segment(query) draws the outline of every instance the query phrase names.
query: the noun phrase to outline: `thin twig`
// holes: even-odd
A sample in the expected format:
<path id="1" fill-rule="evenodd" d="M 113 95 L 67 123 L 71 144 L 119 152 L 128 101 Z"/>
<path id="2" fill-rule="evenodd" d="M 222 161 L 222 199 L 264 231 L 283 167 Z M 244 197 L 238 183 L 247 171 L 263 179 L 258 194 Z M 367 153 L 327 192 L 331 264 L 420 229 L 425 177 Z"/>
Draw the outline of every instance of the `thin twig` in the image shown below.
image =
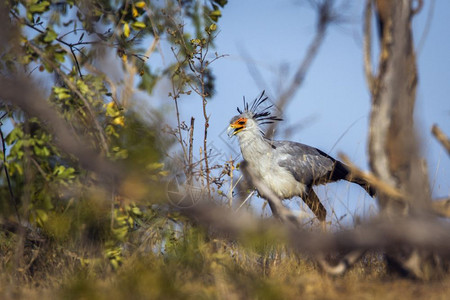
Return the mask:
<path id="1" fill-rule="evenodd" d="M 232 208 L 233 202 L 233 192 L 234 186 L 235 186 L 233 182 L 234 178 L 234 162 L 232 156 L 231 156 L 229 162 L 226 162 L 225 167 L 226 169 L 228 165 L 229 167 L 229 175 L 230 179 L 228 197 L 228 205 L 231 209 Z"/>
<path id="2" fill-rule="evenodd" d="M 204 72 L 202 72 L 201 75 L 201 91 L 202 103 L 204 122 L 204 134 L 203 145 L 204 151 L 205 165 L 206 179 L 207 185 L 208 195 L 211 196 L 210 177 L 210 172 L 208 155 L 207 142 L 208 135 L 209 121 L 209 116 L 207 116 L 206 106 L 207 104 L 205 87 L 204 76 Z M 201 64 L 205 63 L 202 60 Z"/>
<path id="3" fill-rule="evenodd" d="M 69 47 L 71 53 L 74 59 L 77 69 L 78 72 L 81 78 L 83 77 L 79 63 L 75 53 L 74 50 L 75 49 L 81 53 L 81 51 L 75 46 L 90 44 L 88 45 L 94 44 L 98 44 L 99 42 L 97 41 L 87 42 L 69 43 L 63 40 L 62 38 L 74 31 L 72 31 L 65 34 L 60 37 L 56 37 L 55 40 L 64 45 L 68 47 Z M 38 28 L 24 19 L 18 16 L 15 12 L 11 11 L 12 15 L 23 24 L 24 24 L 28 27 L 42 34 L 46 32 Z"/>
<path id="4" fill-rule="evenodd" d="M 14 196 L 8 169 L 7 167 L 6 154 L 6 149 L 5 140 L 1 126 L 2 126 L 1 120 L 5 117 L 7 113 L 4 113 L 0 118 L 0 135 L 2 144 L 3 160 L 3 166 L 5 171 L 5 175 L 7 180 L 8 188 L 10 196 L 10 199 L 12 203 L 15 210 L 16 215 L 19 225 L 21 222 L 21 220 L 17 204 L 16 199 Z"/>
<path id="5" fill-rule="evenodd" d="M 83 77 L 79 63 L 75 53 L 73 49 L 74 49 L 74 47 L 70 47 L 70 50 L 75 61 L 75 64 L 77 68 L 80 78 L 84 78 Z"/>
<path id="6" fill-rule="evenodd" d="M 195 92 L 202 98 L 202 109 L 204 121 L 203 147 L 204 163 L 205 165 L 204 174 L 206 178 L 206 185 L 208 192 L 208 194 L 211 198 L 211 181 L 210 174 L 211 170 L 209 165 L 208 148 L 207 149 L 208 139 L 209 117 L 206 110 L 208 96 L 205 84 L 205 72 L 210 63 L 206 62 L 206 56 L 208 52 L 209 43 L 211 42 L 211 37 L 209 34 L 206 44 L 205 52 L 203 46 L 199 47 L 199 52 L 194 53 L 194 57 L 192 58 L 186 57 L 183 63 L 186 62 L 192 73 L 196 77 L 198 81 L 196 84 L 189 81 L 186 82 L 191 88 Z M 173 24 L 180 38 L 180 44 L 185 50 L 189 49 L 185 43 L 183 31 L 183 26 L 179 26 L 172 17 L 168 17 Z M 175 51 L 172 47 L 172 50 L 179 65 L 183 64 L 179 60 Z M 199 64 L 198 68 L 195 66 L 194 59 L 198 61 Z"/>
<path id="7" fill-rule="evenodd" d="M 236 212 L 240 210 L 243 205 L 245 205 L 245 203 L 257 192 L 254 190 L 249 193 L 249 194 L 240 205 L 236 210 Z"/>
<path id="8" fill-rule="evenodd" d="M 180 114 L 178 104 L 178 96 L 179 95 L 175 94 L 175 89 L 174 84 L 172 84 L 173 92 L 173 97 L 175 105 L 177 120 L 177 126 L 178 140 L 181 145 L 183 151 L 184 159 L 185 162 L 188 162 L 188 156 L 185 146 L 183 142 L 183 137 L 181 131 L 181 125 Z"/>
<path id="9" fill-rule="evenodd" d="M 372 14 L 372 0 L 366 0 L 365 12 L 364 21 L 364 38 L 363 42 L 364 52 L 364 68 L 366 79 L 369 89 L 372 94 L 374 93 L 374 83 L 375 79 L 373 73 L 372 59 L 371 55 L 372 45 L 372 32 L 371 28 Z"/>
<path id="10" fill-rule="evenodd" d="M 204 160 L 202 148 L 201 146 L 199 149 L 199 155 L 200 159 L 199 164 L 200 169 L 199 172 L 199 179 L 200 177 L 202 187 L 204 187 L 204 177 L 203 164 Z"/>
<path id="11" fill-rule="evenodd" d="M 49 181 L 48 176 L 42 168 L 35 159 L 31 156 L 30 159 L 31 161 L 35 166 L 44 179 L 45 181 Z"/>
<path id="12" fill-rule="evenodd" d="M 189 131 L 189 137 L 188 156 L 188 175 L 187 173 L 188 179 L 188 183 L 191 184 L 192 184 L 192 180 L 193 160 L 193 150 L 194 132 L 195 118 L 193 117 L 191 117 L 191 121 Z"/>

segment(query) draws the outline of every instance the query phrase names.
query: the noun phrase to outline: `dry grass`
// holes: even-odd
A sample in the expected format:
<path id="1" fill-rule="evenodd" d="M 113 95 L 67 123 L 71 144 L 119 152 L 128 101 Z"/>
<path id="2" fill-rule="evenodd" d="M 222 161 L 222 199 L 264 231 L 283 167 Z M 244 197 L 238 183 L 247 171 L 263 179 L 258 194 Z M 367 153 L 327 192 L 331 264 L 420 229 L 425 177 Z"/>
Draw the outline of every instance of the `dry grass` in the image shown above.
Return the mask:
<path id="1" fill-rule="evenodd" d="M 265 237 L 258 239 L 250 237 L 246 243 L 239 243 L 213 238 L 197 228 L 192 227 L 183 231 L 183 236 L 166 244 L 164 252 L 147 251 L 140 245 L 130 245 L 124 256 L 123 265 L 114 272 L 100 255 L 83 261 L 70 252 L 58 250 L 57 245 L 34 247 L 34 251 L 39 250 L 32 263 L 24 268 L 13 271 L 14 250 L 12 241 L 8 243 L 15 236 L 2 237 L 1 277 L 0 298 L 6 299 L 155 299 L 181 298 L 186 299 L 388 299 L 445 299 L 450 292 L 450 275 L 438 280 L 426 282 L 402 278 L 387 271 L 381 255 L 376 253 L 369 253 L 349 272 L 340 277 L 332 277 L 323 273 L 313 260 L 292 252 L 283 244 L 275 244 Z M 33 247 L 26 247 L 25 260 L 32 261 Z"/>

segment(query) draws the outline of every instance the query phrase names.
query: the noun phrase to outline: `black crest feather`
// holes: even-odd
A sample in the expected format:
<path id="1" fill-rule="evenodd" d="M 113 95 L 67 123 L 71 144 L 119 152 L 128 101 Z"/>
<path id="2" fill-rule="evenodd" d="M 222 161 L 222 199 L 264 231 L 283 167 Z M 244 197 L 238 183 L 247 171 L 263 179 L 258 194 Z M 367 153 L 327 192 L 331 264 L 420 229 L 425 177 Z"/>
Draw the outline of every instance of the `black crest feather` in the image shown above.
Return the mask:
<path id="1" fill-rule="evenodd" d="M 244 105 L 242 111 L 238 106 L 237 111 L 241 114 L 246 112 L 251 114 L 253 119 L 255 119 L 260 125 L 273 123 L 276 121 L 282 121 L 282 119 L 276 116 L 271 115 L 271 109 L 273 106 L 273 104 L 266 107 L 262 109 L 258 109 L 262 104 L 268 100 L 268 98 L 265 94 L 264 89 L 260 96 L 255 99 L 252 103 L 250 107 L 248 102 L 246 102 L 245 96 L 243 97 Z"/>

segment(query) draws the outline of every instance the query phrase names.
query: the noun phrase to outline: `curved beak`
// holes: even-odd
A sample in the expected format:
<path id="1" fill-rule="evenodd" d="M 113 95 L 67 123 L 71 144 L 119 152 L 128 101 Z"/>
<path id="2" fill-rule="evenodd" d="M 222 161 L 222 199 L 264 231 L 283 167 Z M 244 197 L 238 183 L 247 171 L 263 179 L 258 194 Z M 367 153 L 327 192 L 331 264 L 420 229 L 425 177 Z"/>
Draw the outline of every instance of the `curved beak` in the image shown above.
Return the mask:
<path id="1" fill-rule="evenodd" d="M 227 130 L 227 134 L 230 138 L 240 131 L 244 128 L 244 126 L 237 123 L 232 123 L 234 124 L 230 124 Z"/>
<path id="2" fill-rule="evenodd" d="M 229 137 L 231 137 L 239 132 L 245 128 L 246 119 L 242 118 L 239 119 L 230 124 L 227 130 L 227 133 Z"/>
<path id="3" fill-rule="evenodd" d="M 227 134 L 230 139 L 233 135 L 237 134 L 236 133 L 236 127 L 232 126 L 235 124 L 232 124 L 228 126 L 227 130 Z"/>

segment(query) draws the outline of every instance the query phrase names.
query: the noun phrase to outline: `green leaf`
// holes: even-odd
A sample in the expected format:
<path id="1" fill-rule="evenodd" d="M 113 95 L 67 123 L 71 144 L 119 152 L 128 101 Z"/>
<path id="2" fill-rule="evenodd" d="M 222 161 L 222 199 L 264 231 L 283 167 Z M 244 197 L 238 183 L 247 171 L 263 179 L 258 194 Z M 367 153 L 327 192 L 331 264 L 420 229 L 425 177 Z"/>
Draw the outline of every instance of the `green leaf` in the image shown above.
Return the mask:
<path id="1" fill-rule="evenodd" d="M 131 209 L 131 212 L 136 215 L 138 216 L 143 214 L 142 213 L 142 212 L 139 207 L 135 206 L 134 205 Z"/>
<path id="2" fill-rule="evenodd" d="M 65 92 L 69 92 L 69 90 L 67 88 L 63 87 L 59 87 L 55 86 L 53 89 L 56 94 L 62 93 Z"/>
<path id="3" fill-rule="evenodd" d="M 115 117 L 119 116 L 120 114 L 120 112 L 118 111 L 116 106 L 114 105 L 107 105 L 106 108 L 106 116 Z"/>
<path id="4" fill-rule="evenodd" d="M 46 33 L 44 37 L 44 42 L 49 43 L 53 41 L 57 38 L 57 36 L 56 32 L 52 29 L 50 28 Z"/>
<path id="5" fill-rule="evenodd" d="M 131 24 L 132 28 L 136 30 L 140 30 L 146 28 L 146 27 L 145 23 L 141 22 L 135 22 Z"/>
<path id="6" fill-rule="evenodd" d="M 54 56 L 56 60 L 60 62 L 64 62 L 65 61 L 65 57 L 66 53 L 62 50 L 57 50 L 54 52 Z"/>
<path id="7" fill-rule="evenodd" d="M 114 136 L 118 138 L 119 136 L 119 135 L 116 131 L 113 125 L 107 125 L 105 129 L 105 133 L 110 136 Z"/>
<path id="8" fill-rule="evenodd" d="M 71 167 L 67 168 L 65 166 L 61 165 L 54 169 L 53 174 L 61 180 L 69 180 L 75 178 L 75 169 Z"/>
<path id="9" fill-rule="evenodd" d="M 37 209 L 35 210 L 36 216 L 36 221 L 40 227 L 43 227 L 45 223 L 48 219 L 48 215 L 46 211 L 41 209 Z"/>
<path id="10" fill-rule="evenodd" d="M 217 29 L 217 25 L 216 24 L 212 24 L 209 26 L 209 30 L 211 31 L 215 31 Z"/>
<path id="11" fill-rule="evenodd" d="M 50 5 L 49 1 L 42 1 L 42 2 L 35 4 L 31 5 L 28 9 L 28 12 L 31 13 L 41 13 L 47 10 Z"/>
<path id="12" fill-rule="evenodd" d="M 71 98 L 71 95 L 67 93 L 61 93 L 57 95 L 59 100 L 63 100 L 66 99 Z"/>
<path id="13" fill-rule="evenodd" d="M 212 20 L 216 22 L 218 21 L 218 20 L 222 15 L 220 10 L 213 10 L 215 11 L 211 11 L 209 15 Z"/>
<path id="14" fill-rule="evenodd" d="M 23 133 L 22 129 L 18 126 L 17 126 L 9 133 L 5 140 L 8 146 L 12 144 L 17 140 L 23 137 L 24 134 Z"/>
<path id="15" fill-rule="evenodd" d="M 130 34 L 130 28 L 128 23 L 125 23 L 123 26 L 123 34 L 125 38 L 128 38 Z"/>
<path id="16" fill-rule="evenodd" d="M 59 100 L 62 100 L 66 99 L 71 98 L 71 96 L 70 92 L 67 88 L 61 87 L 54 87 L 53 90 L 55 94 Z"/>
<path id="17" fill-rule="evenodd" d="M 88 85 L 87 85 L 80 79 L 78 79 L 77 82 L 77 86 L 81 93 L 83 94 L 87 94 L 89 92 L 89 88 Z"/>

